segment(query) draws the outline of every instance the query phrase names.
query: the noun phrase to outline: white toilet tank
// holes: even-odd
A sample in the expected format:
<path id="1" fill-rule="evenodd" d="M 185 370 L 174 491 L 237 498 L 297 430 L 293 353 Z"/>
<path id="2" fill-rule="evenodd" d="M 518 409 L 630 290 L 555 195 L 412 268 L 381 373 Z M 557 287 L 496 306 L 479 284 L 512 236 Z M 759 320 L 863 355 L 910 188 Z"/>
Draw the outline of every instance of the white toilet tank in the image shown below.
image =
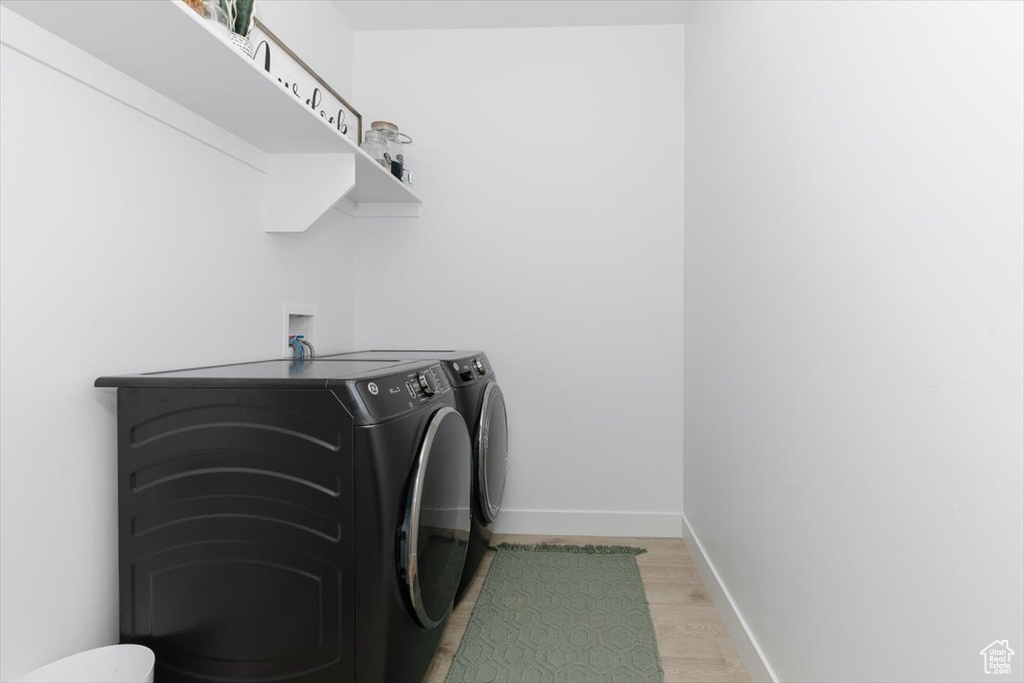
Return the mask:
<path id="1" fill-rule="evenodd" d="M 152 683 L 154 674 L 155 656 L 149 648 L 139 645 L 126 644 L 103 647 L 75 654 L 42 667 L 16 680 L 27 683 Z"/>

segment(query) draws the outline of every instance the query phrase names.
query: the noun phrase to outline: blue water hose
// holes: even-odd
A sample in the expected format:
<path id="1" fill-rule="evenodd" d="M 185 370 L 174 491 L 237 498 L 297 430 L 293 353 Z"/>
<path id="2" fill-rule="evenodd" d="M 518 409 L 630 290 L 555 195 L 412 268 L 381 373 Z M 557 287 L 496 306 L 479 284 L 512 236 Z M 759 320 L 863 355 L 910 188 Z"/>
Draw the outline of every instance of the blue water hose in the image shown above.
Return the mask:
<path id="1" fill-rule="evenodd" d="M 292 347 L 294 358 L 302 360 L 304 356 L 304 347 L 302 341 L 302 335 L 294 335 L 289 338 L 289 345 Z"/>

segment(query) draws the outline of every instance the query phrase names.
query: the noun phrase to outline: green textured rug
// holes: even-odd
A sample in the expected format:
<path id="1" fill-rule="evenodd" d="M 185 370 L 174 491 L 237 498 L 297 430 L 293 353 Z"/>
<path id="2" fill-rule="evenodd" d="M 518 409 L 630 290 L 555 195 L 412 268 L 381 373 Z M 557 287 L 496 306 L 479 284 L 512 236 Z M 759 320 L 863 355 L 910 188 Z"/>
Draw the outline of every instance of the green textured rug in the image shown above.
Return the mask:
<path id="1" fill-rule="evenodd" d="M 662 676 L 654 631 L 635 556 L 645 550 L 618 546 L 535 546 L 500 544 L 446 680 L 450 683 L 485 683 L 610 682 L 618 683 L 661 682 Z"/>

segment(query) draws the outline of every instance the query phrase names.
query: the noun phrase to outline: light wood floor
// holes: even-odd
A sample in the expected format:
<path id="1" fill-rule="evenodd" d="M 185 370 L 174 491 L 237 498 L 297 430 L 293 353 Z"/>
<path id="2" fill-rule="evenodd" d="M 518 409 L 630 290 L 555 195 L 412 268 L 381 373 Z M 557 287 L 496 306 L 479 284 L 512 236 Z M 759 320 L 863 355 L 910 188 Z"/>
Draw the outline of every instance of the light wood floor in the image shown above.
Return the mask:
<path id="1" fill-rule="evenodd" d="M 581 544 L 588 543 L 645 547 L 649 552 L 636 556 L 656 631 L 658 647 L 666 683 L 703 682 L 745 682 L 750 681 L 682 539 L 522 536 L 498 535 L 491 541 L 495 544 L 505 541 L 526 543 Z M 485 556 L 479 571 L 460 604 L 454 610 L 443 635 L 440 647 L 426 676 L 425 683 L 443 683 L 469 620 L 494 553 L 490 550 Z"/>

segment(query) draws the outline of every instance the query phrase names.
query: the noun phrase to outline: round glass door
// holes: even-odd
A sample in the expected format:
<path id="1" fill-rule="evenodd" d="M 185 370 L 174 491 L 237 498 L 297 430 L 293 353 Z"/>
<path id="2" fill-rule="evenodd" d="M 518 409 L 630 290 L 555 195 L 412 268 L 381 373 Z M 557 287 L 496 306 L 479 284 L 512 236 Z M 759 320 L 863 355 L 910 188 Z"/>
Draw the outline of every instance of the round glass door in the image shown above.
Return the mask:
<path id="1" fill-rule="evenodd" d="M 466 556 L 470 527 L 470 510 L 472 467 L 471 443 L 466 425 L 460 414 L 450 406 L 436 411 L 429 421 L 415 464 L 403 527 L 404 540 L 400 545 L 401 563 L 406 572 L 408 598 L 414 614 L 422 626 L 432 628 L 448 614 L 457 591 Z"/>
<path id="2" fill-rule="evenodd" d="M 490 524 L 496 517 L 500 509 L 505 483 L 508 446 L 506 408 L 502 392 L 496 383 L 490 382 L 485 390 L 480 413 L 480 422 L 477 428 L 476 457 L 476 487 L 479 507 L 482 514 L 484 524 Z"/>

